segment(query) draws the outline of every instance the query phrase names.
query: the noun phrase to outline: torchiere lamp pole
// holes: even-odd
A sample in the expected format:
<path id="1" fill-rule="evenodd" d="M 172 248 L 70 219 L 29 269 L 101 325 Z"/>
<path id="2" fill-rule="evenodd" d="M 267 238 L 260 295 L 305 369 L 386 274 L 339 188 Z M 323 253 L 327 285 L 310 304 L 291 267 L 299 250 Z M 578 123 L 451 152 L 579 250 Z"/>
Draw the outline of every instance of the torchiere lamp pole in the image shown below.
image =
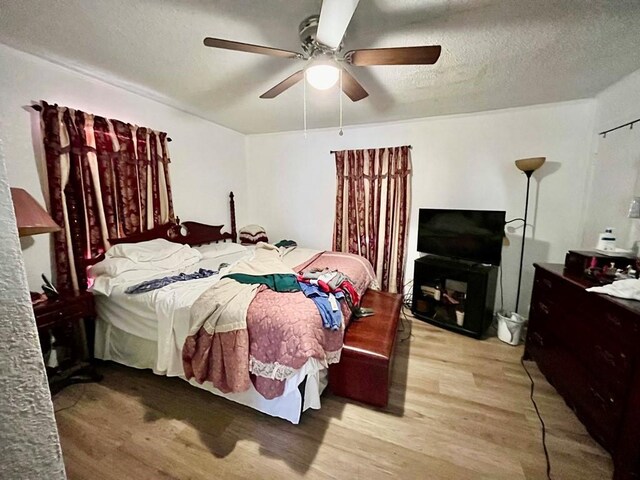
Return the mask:
<path id="1" fill-rule="evenodd" d="M 529 158 L 517 160 L 515 162 L 516 167 L 524 173 L 527 177 L 527 182 L 525 206 L 524 221 L 522 236 L 519 270 L 517 292 L 515 308 L 515 312 L 517 313 L 519 309 L 519 302 L 523 264 L 525 245 L 528 209 L 530 182 L 530 178 L 534 171 L 535 171 L 543 165 L 546 159 L 545 157 L 535 157 L 533 158 Z"/>

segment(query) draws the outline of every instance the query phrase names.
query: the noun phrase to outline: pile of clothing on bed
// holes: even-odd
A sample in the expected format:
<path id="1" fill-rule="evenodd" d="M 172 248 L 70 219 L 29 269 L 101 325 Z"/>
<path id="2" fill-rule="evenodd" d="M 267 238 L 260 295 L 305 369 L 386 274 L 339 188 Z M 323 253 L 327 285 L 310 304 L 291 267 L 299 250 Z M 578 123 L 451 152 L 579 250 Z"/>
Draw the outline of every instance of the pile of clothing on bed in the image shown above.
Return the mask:
<path id="1" fill-rule="evenodd" d="M 101 329 L 101 358 L 110 359 L 141 368 L 152 368 L 157 373 L 183 376 L 201 383 L 209 382 L 222 393 L 246 392 L 252 386 L 265 400 L 283 396 L 287 380 L 298 376 L 301 371 L 316 372 L 339 360 L 343 343 L 344 326 L 365 290 L 376 280 L 372 267 L 364 258 L 352 254 L 304 249 L 291 244 L 276 246 L 263 243 L 249 247 L 228 243 L 190 247 L 158 239 L 142 243 L 115 245 L 105 255 L 105 259 L 91 268 L 92 292 L 97 295 L 98 318 Z M 136 351 L 128 352 L 127 346 L 135 338 L 146 342 L 144 359 Z"/>
<path id="2" fill-rule="evenodd" d="M 306 264 L 292 269 L 282 262 L 280 250 L 274 245 L 259 243 L 250 259 L 242 260 L 229 267 L 220 280 L 203 293 L 192 306 L 189 333 L 183 348 L 183 363 L 186 376 L 199 382 L 210 381 L 223 392 L 238 392 L 249 388 L 252 380 L 257 390 L 269 399 L 281 393 L 284 381 L 313 356 L 326 365 L 339 361 L 342 346 L 345 318 L 350 317 L 352 308 L 358 307 L 359 298 L 374 277 L 372 269 L 359 274 L 359 283 L 357 287 L 347 272 L 347 264 L 352 272 L 362 271 L 361 267 L 355 268 L 348 254 L 342 254 L 341 261 L 335 260 L 328 265 L 319 261 L 323 254 L 319 254 Z"/>

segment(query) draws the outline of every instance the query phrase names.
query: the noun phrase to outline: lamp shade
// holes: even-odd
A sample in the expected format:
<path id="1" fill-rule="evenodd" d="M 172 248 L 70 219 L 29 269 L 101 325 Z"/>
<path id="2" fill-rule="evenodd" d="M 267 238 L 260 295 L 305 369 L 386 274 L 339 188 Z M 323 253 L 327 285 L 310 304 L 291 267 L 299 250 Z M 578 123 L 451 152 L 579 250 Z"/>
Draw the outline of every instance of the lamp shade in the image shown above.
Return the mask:
<path id="1" fill-rule="evenodd" d="M 532 172 L 536 170 L 542 166 L 545 162 L 546 158 L 544 157 L 531 157 L 533 158 L 528 158 L 516 160 L 515 164 L 518 169 L 524 172 Z"/>
<path id="2" fill-rule="evenodd" d="M 18 188 L 11 188 L 11 194 L 14 207 L 19 235 L 21 237 L 44 233 L 50 233 L 62 230 L 53 220 L 43 207 L 28 193 L 24 189 Z"/>

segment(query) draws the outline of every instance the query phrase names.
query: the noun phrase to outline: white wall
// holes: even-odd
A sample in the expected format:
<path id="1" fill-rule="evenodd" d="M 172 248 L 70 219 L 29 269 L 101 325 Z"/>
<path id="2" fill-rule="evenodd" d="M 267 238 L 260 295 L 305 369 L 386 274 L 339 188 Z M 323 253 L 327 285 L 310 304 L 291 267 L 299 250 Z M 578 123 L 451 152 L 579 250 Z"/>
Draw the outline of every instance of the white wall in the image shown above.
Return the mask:
<path id="1" fill-rule="evenodd" d="M 640 70 L 637 71 L 625 77 L 601 92 L 596 96 L 597 106 L 597 111 L 595 125 L 595 129 L 597 132 L 606 130 L 640 117 Z"/>
<path id="2" fill-rule="evenodd" d="M 245 137 L 241 134 L 184 112 L 16 50 L 0 45 L 0 136 L 4 142 L 10 186 L 23 187 L 44 205 L 42 189 L 39 181 L 36 149 L 40 148 L 39 142 L 34 149 L 33 140 L 39 129 L 38 116 L 28 106 L 34 101 L 44 100 L 61 105 L 167 132 L 172 139 L 169 148 L 172 161 L 170 168 L 175 211 L 182 219 L 229 225 L 228 210 L 228 194 L 232 189 L 237 196 L 238 222 L 244 221 L 246 207 L 245 158 Z M 22 241 L 23 251 L 30 289 L 40 291 L 40 273 L 50 274 L 49 244 L 50 236 L 40 235 Z"/>
<path id="3" fill-rule="evenodd" d="M 306 140 L 302 132 L 249 136 L 247 143 L 247 169 L 250 205 L 249 222 L 264 225 L 271 240 L 290 238 L 303 244 L 320 248 L 330 248 L 334 216 L 335 168 L 330 150 L 391 146 L 411 144 L 414 172 L 406 281 L 412 278 L 413 260 L 417 255 L 416 246 L 418 209 L 422 207 L 451 208 L 505 209 L 508 219 L 523 216 L 526 179 L 514 166 L 515 159 L 534 156 L 547 156 L 547 164 L 534 175 L 539 181 L 532 180 L 529 224 L 535 224 L 535 230 L 528 230 L 526 265 L 521 311 L 525 311 L 529 300 L 534 262 L 563 262 L 566 251 L 579 245 L 582 233 L 581 212 L 585 197 L 585 189 L 595 101 L 573 102 L 389 124 L 347 128 L 343 137 L 337 136 L 337 129 L 309 131 Z M 512 308 L 515 301 L 521 227 L 511 237 L 511 246 L 503 249 L 505 308 Z"/>
<path id="4" fill-rule="evenodd" d="M 590 185 L 582 244 L 586 249 L 595 247 L 599 233 L 607 226 L 612 226 L 617 236 L 617 247 L 622 248 L 632 248 L 640 239 L 640 220 L 627 218 L 629 204 L 633 196 L 640 196 L 640 123 L 636 124 L 633 129 L 627 127 L 608 133 L 604 138 L 597 133 L 640 118 L 640 69 L 600 93 L 596 98 L 597 107 L 594 131 L 592 135 L 595 146 L 590 173 Z"/>
<path id="5" fill-rule="evenodd" d="M 7 179 L 4 157 L 0 148 L 0 246 L 0 323 L 0 336 L 2 343 L 0 350 L 0 461 L 0 479 L 42 479 L 63 480 L 65 476 L 61 450 L 43 361 L 38 339 L 33 311 L 27 289 L 26 279 Z"/>
<path id="6" fill-rule="evenodd" d="M 597 224 L 596 232 L 604 226 L 596 214 L 583 207 L 598 195 L 585 195 L 591 143 L 597 140 L 593 131 L 634 117 L 640 74 L 630 76 L 598 96 L 598 117 L 595 125 L 595 101 L 582 101 L 379 125 L 346 128 L 344 137 L 337 136 L 337 128 L 310 131 L 306 140 L 301 132 L 245 136 L 194 116 L 0 44 L 0 136 L 4 139 L 10 185 L 25 187 L 36 199 L 42 201 L 35 150 L 32 141 L 38 130 L 38 116 L 25 106 L 41 99 L 168 132 L 173 139 L 170 148 L 172 160 L 171 171 L 176 212 L 181 218 L 213 223 L 228 223 L 227 192 L 233 189 L 238 199 L 238 224 L 263 223 L 272 239 L 290 237 L 308 245 L 327 249 L 331 242 L 335 188 L 335 168 L 329 150 L 413 144 L 414 177 L 407 280 L 412 277 L 412 261 L 415 256 L 417 210 L 422 207 L 507 209 L 507 218 L 523 215 L 525 178 L 514 168 L 513 159 L 544 154 L 549 161 L 536 175 L 541 181 L 532 183 L 531 222 L 537 229 L 529 232 L 524 289 L 529 292 L 533 260 L 562 262 L 565 251 L 584 243 L 590 223 Z M 41 235 L 23 241 L 23 250 L 31 289 L 39 290 L 39 273 L 50 273 L 49 236 Z M 511 238 L 513 246 L 503 249 L 506 307 L 515 299 L 520 227 Z M 620 195 L 626 205 L 630 194 Z M 611 193 L 612 183 L 601 191 Z"/>

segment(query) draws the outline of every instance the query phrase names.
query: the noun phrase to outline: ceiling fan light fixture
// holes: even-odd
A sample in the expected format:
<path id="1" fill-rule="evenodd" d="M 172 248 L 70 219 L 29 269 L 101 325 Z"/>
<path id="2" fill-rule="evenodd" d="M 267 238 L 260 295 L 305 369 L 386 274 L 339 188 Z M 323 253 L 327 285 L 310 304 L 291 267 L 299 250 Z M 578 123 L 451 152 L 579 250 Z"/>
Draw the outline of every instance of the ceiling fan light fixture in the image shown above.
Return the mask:
<path id="1" fill-rule="evenodd" d="M 319 90 L 326 90 L 334 86 L 338 82 L 340 70 L 337 66 L 327 62 L 316 62 L 305 70 L 305 77 L 308 83 L 313 87 Z"/>
<path id="2" fill-rule="evenodd" d="M 333 87 L 339 82 L 338 90 L 342 92 L 353 102 L 357 102 L 370 95 L 344 65 L 356 67 L 383 65 L 431 65 L 437 62 L 442 50 L 440 45 L 429 45 L 359 49 L 343 52 L 343 40 L 348 26 L 360 0 L 322 0 L 320 15 L 314 14 L 303 20 L 298 29 L 299 37 L 304 54 L 299 52 L 211 37 L 206 37 L 203 42 L 205 46 L 214 48 L 307 61 L 308 67 L 300 69 L 261 95 L 261 99 L 272 99 L 303 80 L 316 90 L 327 90 Z M 306 83 L 304 89 L 306 99 Z"/>

